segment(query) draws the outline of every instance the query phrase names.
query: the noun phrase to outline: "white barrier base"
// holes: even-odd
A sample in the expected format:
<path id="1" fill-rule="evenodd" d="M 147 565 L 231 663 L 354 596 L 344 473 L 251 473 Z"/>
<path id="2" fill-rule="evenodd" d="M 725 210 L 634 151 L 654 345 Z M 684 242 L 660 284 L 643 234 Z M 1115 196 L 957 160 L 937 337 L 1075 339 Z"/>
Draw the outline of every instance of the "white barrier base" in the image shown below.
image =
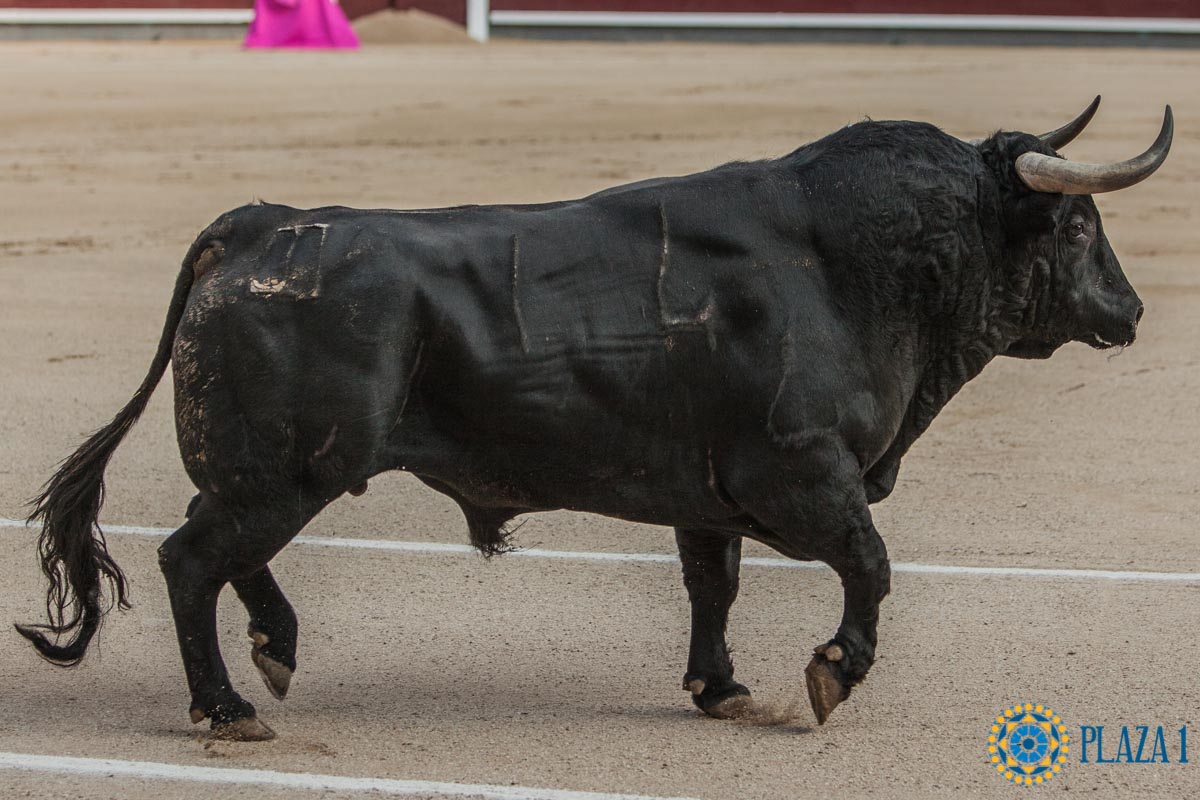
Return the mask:
<path id="1" fill-rule="evenodd" d="M 1200 19 L 991 15 L 873 14 L 832 14 L 704 12 L 614 12 L 497 10 L 489 14 L 491 27 L 631 28 L 700 29 L 760 29 L 964 31 L 1098 33 L 1200 34 Z"/>
<path id="2" fill-rule="evenodd" d="M 0 12 L 0 25 L 50 25 L 54 26 L 95 25 L 247 25 L 253 17 L 251 9 L 141 9 L 131 8 L 109 9 L 47 9 L 3 8 Z"/>

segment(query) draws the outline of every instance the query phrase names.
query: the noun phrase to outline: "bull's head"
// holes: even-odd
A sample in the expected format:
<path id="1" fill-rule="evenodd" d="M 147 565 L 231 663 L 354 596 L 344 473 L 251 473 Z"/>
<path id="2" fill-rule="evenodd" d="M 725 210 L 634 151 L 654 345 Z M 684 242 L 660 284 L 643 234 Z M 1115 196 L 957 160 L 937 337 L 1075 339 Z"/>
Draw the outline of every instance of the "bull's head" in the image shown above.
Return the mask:
<path id="1" fill-rule="evenodd" d="M 1045 358 L 1067 341 L 1080 341 L 1098 349 L 1132 344 L 1143 309 L 1141 300 L 1130 285 L 1106 237 L 1092 194 L 1123 189 L 1144 180 L 1162 165 L 1171 145 L 1173 129 L 1172 111 L 1168 105 L 1160 132 L 1152 146 L 1138 157 L 1112 164 L 1091 164 L 1066 161 L 1054 152 L 1075 138 L 1091 120 L 1099 103 L 1099 96 L 1079 117 L 1061 128 L 1035 138 L 1019 134 L 999 134 L 979 146 L 1008 159 L 1005 165 L 1016 178 L 1004 201 L 1009 227 L 1022 229 L 1016 238 L 1034 237 L 1029 254 L 1044 274 L 1033 296 L 1038 307 L 1029 327 L 1003 354 L 1023 358 Z M 1014 150 L 1024 151 L 1012 158 Z"/>

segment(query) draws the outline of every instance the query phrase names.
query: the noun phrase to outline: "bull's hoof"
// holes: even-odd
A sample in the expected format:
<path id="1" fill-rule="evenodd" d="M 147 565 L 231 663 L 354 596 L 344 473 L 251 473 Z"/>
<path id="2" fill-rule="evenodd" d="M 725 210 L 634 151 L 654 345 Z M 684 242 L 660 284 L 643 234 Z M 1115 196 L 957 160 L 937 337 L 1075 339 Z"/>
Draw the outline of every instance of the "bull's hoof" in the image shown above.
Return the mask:
<path id="1" fill-rule="evenodd" d="M 730 720 L 744 718 L 752 714 L 754 706 L 749 689 L 740 684 L 731 682 L 727 687 L 718 690 L 707 687 L 702 679 L 693 679 L 686 682 L 684 688 L 692 693 L 692 698 L 695 705 L 706 714 L 717 719 Z"/>
<path id="2" fill-rule="evenodd" d="M 270 694 L 277 700 L 284 700 L 288 691 L 293 671 L 265 654 L 261 649 L 256 646 L 251 649 L 251 658 Z"/>
<path id="3" fill-rule="evenodd" d="M 835 708 L 849 696 L 849 687 L 844 683 L 840 663 L 845 655 L 843 648 L 837 643 L 819 646 L 805 671 L 808 696 L 815 716 L 819 724 L 823 725 Z"/>
<path id="4" fill-rule="evenodd" d="M 713 718 L 725 720 L 734 720 L 747 718 L 756 713 L 756 708 L 752 697 L 747 693 L 730 695 L 707 706 L 701 706 L 703 711 Z"/>
<path id="5" fill-rule="evenodd" d="M 223 741 L 239 741 L 244 742 L 267 741 L 274 739 L 276 735 L 272 729 L 255 717 L 246 717 L 222 724 L 213 726 L 210 735 L 212 739 Z"/>
<path id="6" fill-rule="evenodd" d="M 269 643 L 269 636 L 251 628 L 247 633 L 254 642 L 251 651 L 251 659 L 271 695 L 278 700 L 284 700 L 289 688 L 293 670 L 270 656 L 264 649 Z"/>

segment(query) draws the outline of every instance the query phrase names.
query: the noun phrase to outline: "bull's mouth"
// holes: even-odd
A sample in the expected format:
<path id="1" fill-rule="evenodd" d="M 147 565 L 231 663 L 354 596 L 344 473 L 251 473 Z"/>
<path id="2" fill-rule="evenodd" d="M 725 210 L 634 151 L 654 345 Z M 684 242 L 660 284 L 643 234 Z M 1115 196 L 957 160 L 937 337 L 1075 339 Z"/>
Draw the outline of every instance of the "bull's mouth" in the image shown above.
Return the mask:
<path id="1" fill-rule="evenodd" d="M 1098 350 L 1106 350 L 1118 347 L 1125 347 L 1130 345 L 1134 342 L 1135 334 L 1131 333 L 1125 341 L 1109 341 L 1097 334 L 1090 333 L 1076 340 Z"/>

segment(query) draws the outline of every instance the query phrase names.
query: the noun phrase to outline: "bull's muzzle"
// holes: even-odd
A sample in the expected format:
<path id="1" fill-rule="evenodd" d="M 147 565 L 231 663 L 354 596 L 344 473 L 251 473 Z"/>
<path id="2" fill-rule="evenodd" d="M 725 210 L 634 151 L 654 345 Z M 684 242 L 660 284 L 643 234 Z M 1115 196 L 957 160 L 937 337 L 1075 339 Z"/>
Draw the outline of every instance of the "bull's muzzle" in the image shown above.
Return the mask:
<path id="1" fill-rule="evenodd" d="M 1119 346 L 1129 346 L 1135 341 L 1139 322 L 1144 312 L 1144 305 L 1136 297 L 1130 302 L 1124 303 L 1121 310 L 1108 313 L 1094 329 L 1078 340 L 1098 349 L 1107 349 Z"/>

